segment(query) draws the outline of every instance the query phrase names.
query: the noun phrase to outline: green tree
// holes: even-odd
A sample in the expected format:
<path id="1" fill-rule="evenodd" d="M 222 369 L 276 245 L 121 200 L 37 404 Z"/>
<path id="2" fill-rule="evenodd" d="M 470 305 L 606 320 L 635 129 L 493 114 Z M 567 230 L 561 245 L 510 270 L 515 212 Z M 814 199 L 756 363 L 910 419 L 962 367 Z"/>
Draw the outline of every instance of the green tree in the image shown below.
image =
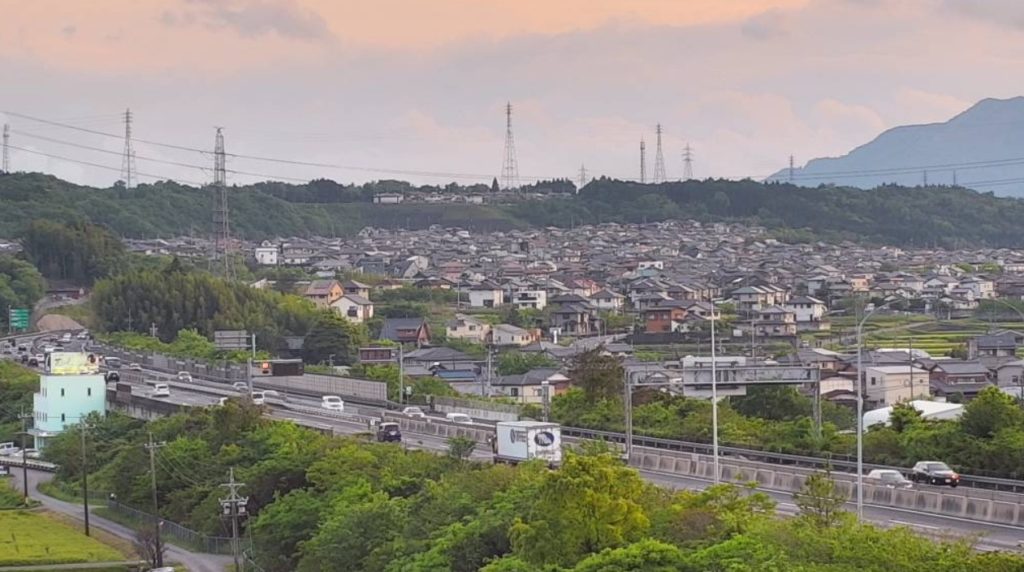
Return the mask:
<path id="1" fill-rule="evenodd" d="M 811 400 L 800 394 L 796 387 L 780 385 L 781 386 L 758 386 L 748 387 L 745 395 L 730 398 L 730 405 L 739 413 L 748 416 L 774 420 L 789 420 L 811 416 L 813 407 Z"/>
<path id="2" fill-rule="evenodd" d="M 447 440 L 448 454 L 452 458 L 461 461 L 466 461 L 471 457 L 476 445 L 476 441 L 468 437 L 459 436 L 451 437 Z"/>
<path id="3" fill-rule="evenodd" d="M 120 240 L 103 227 L 89 223 L 64 224 L 43 220 L 35 220 L 30 223 L 22 236 L 23 255 L 46 276 L 54 279 L 69 280 L 79 283 L 91 283 L 95 280 L 109 275 L 125 263 L 126 252 Z"/>
<path id="4" fill-rule="evenodd" d="M 0 325 L 5 332 L 9 317 L 7 309 L 12 308 L 19 308 L 32 309 L 45 293 L 45 281 L 37 269 L 30 264 L 10 256 L 0 256 Z"/>
<path id="5" fill-rule="evenodd" d="M 323 311 L 306 337 L 303 348 L 303 358 L 310 363 L 325 363 L 332 359 L 335 365 L 347 365 L 355 363 L 360 345 L 364 344 L 366 337 L 357 327 L 332 311 Z"/>
<path id="6" fill-rule="evenodd" d="M 555 361 L 543 353 L 526 353 L 515 351 L 509 351 L 503 353 L 499 356 L 497 370 L 500 375 L 511 375 L 522 374 L 534 369 L 555 367 L 557 365 Z"/>
<path id="7" fill-rule="evenodd" d="M 966 405 L 960 423 L 966 433 L 978 437 L 990 437 L 1002 430 L 1008 428 L 1020 428 L 1024 417 L 1024 413 L 1012 397 L 995 387 L 988 387 L 979 392 L 977 396 Z"/>
<path id="8" fill-rule="evenodd" d="M 800 510 L 802 516 L 818 526 L 824 528 L 834 526 L 841 522 L 844 512 L 842 508 L 849 499 L 839 491 L 832 477 L 830 467 L 822 471 L 816 471 L 807 477 L 801 490 L 793 493 L 794 501 Z"/>
<path id="9" fill-rule="evenodd" d="M 314 491 L 299 489 L 282 496 L 274 502 L 256 518 L 251 529 L 254 541 L 260 548 L 255 554 L 262 568 L 270 572 L 289 572 L 295 570 L 298 564 L 300 544 L 309 540 L 315 533 L 327 507 L 325 499 Z"/>
<path id="10" fill-rule="evenodd" d="M 893 430 L 898 433 L 902 433 L 913 425 L 921 422 L 921 415 L 919 411 L 909 404 L 903 403 L 899 403 L 894 406 L 890 415 L 890 424 Z"/>
<path id="11" fill-rule="evenodd" d="M 616 398 L 622 395 L 624 386 L 624 370 L 618 358 L 602 354 L 603 348 L 599 347 L 579 354 L 575 357 L 570 368 L 568 377 L 572 380 L 573 384 L 582 389 L 588 401 L 592 402 L 605 399 Z"/>

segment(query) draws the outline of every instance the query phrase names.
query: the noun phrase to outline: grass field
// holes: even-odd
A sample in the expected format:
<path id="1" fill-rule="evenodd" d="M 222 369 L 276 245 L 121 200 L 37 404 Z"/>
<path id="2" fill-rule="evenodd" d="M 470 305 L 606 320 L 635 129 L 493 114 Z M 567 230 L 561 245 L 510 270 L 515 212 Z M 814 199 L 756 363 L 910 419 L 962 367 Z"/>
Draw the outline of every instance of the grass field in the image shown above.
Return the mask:
<path id="1" fill-rule="evenodd" d="M 43 513 L 30 511 L 0 511 L 0 566 L 60 564 L 73 563 L 120 561 L 125 557 L 116 550 L 92 538 L 57 520 L 50 518 Z"/>
<path id="2" fill-rule="evenodd" d="M 935 322 L 935 321 L 917 323 L 902 329 L 891 331 L 876 331 L 865 335 L 868 346 L 902 348 L 913 347 L 927 352 L 934 357 L 946 355 L 950 351 L 964 345 L 969 338 L 987 333 L 992 329 L 997 330 L 1005 329 L 1024 330 L 1024 323 L 1016 322 L 990 322 L 973 319 Z"/>

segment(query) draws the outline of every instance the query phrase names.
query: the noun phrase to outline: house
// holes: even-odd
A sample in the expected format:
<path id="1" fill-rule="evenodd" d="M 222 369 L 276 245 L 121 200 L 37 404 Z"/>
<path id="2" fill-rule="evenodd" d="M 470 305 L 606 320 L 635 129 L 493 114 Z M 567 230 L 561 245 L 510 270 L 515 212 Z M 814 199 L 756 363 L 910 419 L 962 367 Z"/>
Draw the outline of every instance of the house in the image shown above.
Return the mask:
<path id="1" fill-rule="evenodd" d="M 97 365 L 88 362 L 86 353 L 55 352 L 48 355 L 46 373 L 40 376 L 39 391 L 33 394 L 33 427 L 27 432 L 34 437 L 34 447 L 41 450 L 45 448 L 49 440 L 64 431 L 68 426 L 75 425 L 91 413 L 97 413 L 102 416 L 106 413 L 106 385 L 103 374 L 99 372 Z"/>
<path id="2" fill-rule="evenodd" d="M 976 359 L 980 357 L 1015 357 L 1018 348 L 1021 344 L 1021 339 L 1019 334 L 1007 331 L 998 333 L 976 336 L 967 340 L 967 349 L 968 359 Z"/>
<path id="3" fill-rule="evenodd" d="M 309 284 L 304 293 L 304 297 L 310 300 L 319 308 L 323 309 L 329 307 L 343 295 L 344 291 L 340 283 L 335 280 L 314 280 Z"/>
<path id="4" fill-rule="evenodd" d="M 788 337 L 795 336 L 797 332 L 796 314 L 795 313 L 780 306 L 771 306 L 759 310 L 757 319 L 754 324 L 756 335 L 759 337 Z"/>
<path id="5" fill-rule="evenodd" d="M 757 286 L 749 286 L 737 289 L 732 292 L 731 296 L 736 302 L 736 306 L 739 311 L 750 313 L 758 311 L 765 307 L 772 306 L 784 303 L 788 298 L 787 292 L 783 289 L 773 285 L 759 285 Z"/>
<path id="6" fill-rule="evenodd" d="M 446 322 L 446 335 L 448 339 L 458 339 L 468 341 L 475 343 L 485 343 L 490 332 L 491 326 L 481 320 L 462 314 L 456 314 L 455 318 Z"/>
<path id="7" fill-rule="evenodd" d="M 665 333 L 677 331 L 683 327 L 683 322 L 687 316 L 686 303 L 681 301 L 669 300 L 659 305 L 645 309 L 641 313 L 645 328 L 645 333 Z"/>
<path id="8" fill-rule="evenodd" d="M 617 313 L 622 311 L 624 304 L 625 296 L 606 289 L 603 289 L 590 296 L 590 300 L 593 306 L 599 310 Z"/>
<path id="9" fill-rule="evenodd" d="M 547 382 L 549 399 L 553 399 L 557 395 L 561 395 L 568 391 L 570 384 L 570 380 L 556 369 L 552 368 L 537 368 L 524 374 L 500 376 L 491 382 L 492 389 L 523 404 L 542 404 L 544 400 L 544 382 Z"/>
<path id="10" fill-rule="evenodd" d="M 865 366 L 863 377 L 865 399 L 874 406 L 882 407 L 912 400 L 916 397 L 922 398 L 929 395 L 929 374 L 927 370 L 906 365 Z"/>
<path id="11" fill-rule="evenodd" d="M 355 294 L 346 294 L 331 304 L 330 307 L 337 311 L 341 316 L 354 323 L 364 323 L 373 317 L 374 313 L 374 306 L 372 302 L 365 297 Z"/>
<path id="12" fill-rule="evenodd" d="M 588 335 L 598 330 L 599 320 L 596 315 L 596 311 L 586 299 L 574 294 L 564 294 L 550 299 L 550 326 L 563 333 L 574 335 Z"/>
<path id="13" fill-rule="evenodd" d="M 490 336 L 491 344 L 501 347 L 512 346 L 521 347 L 536 341 L 535 336 L 527 330 L 508 324 L 498 324 L 491 328 Z"/>
<path id="14" fill-rule="evenodd" d="M 958 360 L 937 360 L 931 368 L 929 380 L 931 390 L 934 395 L 948 397 L 955 394 L 961 394 L 966 401 L 976 396 L 978 392 L 991 385 L 989 369 L 979 362 Z"/>
<path id="15" fill-rule="evenodd" d="M 520 289 L 513 292 L 509 298 L 509 303 L 514 306 L 517 310 L 530 309 L 543 310 L 547 304 L 547 294 L 545 290 L 539 289 Z"/>
<path id="16" fill-rule="evenodd" d="M 354 280 L 348 280 L 342 283 L 342 285 L 345 294 L 354 294 L 368 299 L 370 296 L 370 286 Z"/>
<path id="17" fill-rule="evenodd" d="M 824 302 L 815 298 L 807 296 L 800 296 L 789 299 L 781 306 L 786 310 L 794 313 L 798 331 L 809 331 L 826 330 L 830 329 L 830 323 L 826 317 L 827 308 Z"/>
<path id="18" fill-rule="evenodd" d="M 993 373 L 997 385 L 1001 387 L 1024 387 L 1024 361 L 1015 359 L 1013 360 L 1004 362 L 990 369 Z"/>
<path id="19" fill-rule="evenodd" d="M 374 195 L 373 200 L 374 204 L 398 204 L 404 201 L 404 196 L 396 193 L 379 193 Z"/>
<path id="20" fill-rule="evenodd" d="M 430 330 L 429 326 L 423 318 L 389 318 L 384 320 L 379 338 L 403 344 L 414 344 L 419 347 L 430 343 Z"/>
<path id="21" fill-rule="evenodd" d="M 493 282 L 485 281 L 478 285 L 471 287 L 469 293 L 470 307 L 478 307 L 491 308 L 501 306 L 504 302 L 504 292 L 502 288 Z"/>
<path id="22" fill-rule="evenodd" d="M 254 251 L 254 257 L 257 264 L 264 266 L 277 266 L 280 262 L 280 258 L 281 250 L 279 246 L 273 244 L 269 241 L 263 241 Z"/>

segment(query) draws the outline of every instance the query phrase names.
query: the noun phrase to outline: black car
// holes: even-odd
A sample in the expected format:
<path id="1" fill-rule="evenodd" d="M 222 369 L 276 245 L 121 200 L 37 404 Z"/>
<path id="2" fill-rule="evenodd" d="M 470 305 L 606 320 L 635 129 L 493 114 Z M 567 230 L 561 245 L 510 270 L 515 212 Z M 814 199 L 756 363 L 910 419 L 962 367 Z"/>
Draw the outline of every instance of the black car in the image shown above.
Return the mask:
<path id="1" fill-rule="evenodd" d="M 398 423 L 390 422 L 384 422 L 386 423 L 381 423 L 377 426 L 376 439 L 379 442 L 401 442 L 402 437 L 400 428 Z"/>
<path id="2" fill-rule="evenodd" d="M 27 358 L 27 365 L 31 367 L 38 367 L 39 363 L 38 359 L 34 356 Z"/>
<path id="3" fill-rule="evenodd" d="M 958 486 L 961 477 L 947 465 L 941 462 L 927 461 L 917 462 L 910 475 L 910 480 L 916 483 L 921 483 L 941 485 L 948 485 L 954 488 Z"/>
<path id="4" fill-rule="evenodd" d="M 120 381 L 120 377 L 118 372 L 114 371 L 108 371 L 104 376 L 106 382 L 116 382 Z"/>

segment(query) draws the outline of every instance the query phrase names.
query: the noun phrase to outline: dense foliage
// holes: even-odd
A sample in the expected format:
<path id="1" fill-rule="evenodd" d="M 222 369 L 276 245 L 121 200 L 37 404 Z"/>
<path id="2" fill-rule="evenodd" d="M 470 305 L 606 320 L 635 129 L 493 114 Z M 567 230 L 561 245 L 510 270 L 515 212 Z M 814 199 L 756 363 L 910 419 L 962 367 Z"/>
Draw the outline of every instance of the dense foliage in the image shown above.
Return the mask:
<path id="1" fill-rule="evenodd" d="M 210 339 L 193 329 L 179 331 L 174 339 L 168 343 L 148 335 L 131 332 L 117 332 L 107 335 L 100 335 L 101 339 L 118 347 L 136 351 L 150 352 L 187 359 L 196 359 L 210 361 L 227 361 L 243 363 L 248 361 L 252 355 L 250 350 L 218 350 Z M 264 359 L 272 357 L 266 351 L 257 352 L 257 359 Z"/>
<path id="2" fill-rule="evenodd" d="M 8 308 L 17 308 L 32 309 L 45 293 L 46 286 L 42 276 L 35 267 L 28 263 L 10 256 L 0 256 L 0 328 L 6 334 L 9 319 Z"/>
<path id="3" fill-rule="evenodd" d="M 39 389 L 39 378 L 38 374 L 11 361 L 0 360 L 0 442 L 20 441 L 16 434 L 22 430 L 22 422 L 18 417 L 23 414 L 30 414 L 33 409 L 32 394 Z"/>
<path id="4" fill-rule="evenodd" d="M 256 562 L 265 571 L 440 572 L 581 572 L 828 571 L 1020 570 L 1020 556 L 974 553 L 967 544 L 935 544 L 903 529 L 887 531 L 857 524 L 848 515 L 834 514 L 824 521 L 814 506 L 801 518 L 777 519 L 770 497 L 725 484 L 700 491 L 669 491 L 645 482 L 638 473 L 604 452 L 570 453 L 559 471 L 531 464 L 514 467 L 466 462 L 457 455 L 439 455 L 348 438 L 327 437 L 285 422 L 270 422 L 256 409 L 231 402 L 226 406 L 200 410 L 144 424 L 116 416 L 94 420 L 87 447 L 91 486 L 116 493 L 119 501 L 147 510 L 152 506 L 145 442 L 149 435 L 167 444 L 156 451 L 157 498 L 162 516 L 211 534 L 224 534 L 226 524 L 219 514 L 220 484 L 232 466 L 249 500 L 248 538 L 251 534 Z M 53 439 L 46 455 L 61 464 L 60 480 L 72 481 L 81 477 L 77 433 L 70 431 Z"/>
<path id="5" fill-rule="evenodd" d="M 289 335 L 306 335 L 319 314 L 312 303 L 301 297 L 254 289 L 241 282 L 229 282 L 201 272 L 187 271 L 174 261 L 159 270 L 133 270 L 99 281 L 94 288 L 92 303 L 102 330 L 110 332 L 121 331 L 147 332 L 155 324 L 160 340 L 170 343 L 181 330 L 195 330 L 204 337 L 212 338 L 215 330 L 245 330 L 256 333 L 258 347 L 274 350 L 284 347 L 283 337 Z"/>
<path id="6" fill-rule="evenodd" d="M 502 205 L 408 203 L 379 205 L 370 202 L 376 192 L 422 193 L 435 192 L 459 194 L 484 191 L 484 186 L 462 187 L 458 185 L 416 187 L 402 181 L 381 181 L 354 186 L 321 179 L 298 185 L 274 182 L 232 188 L 233 230 L 246 237 L 329 235 L 352 234 L 367 226 L 387 228 L 425 228 L 433 224 L 481 230 L 502 230 L 519 226 L 567 226 L 604 222 L 651 222 L 677 218 L 704 220 L 751 220 L 772 228 L 781 239 L 808 240 L 818 237 L 845 238 L 903 245 L 952 247 L 966 245 L 1018 246 L 1024 238 L 1017 223 L 1024 215 L 1024 201 L 953 187 L 884 187 L 868 190 L 834 187 L 804 188 L 780 183 L 716 180 L 676 182 L 652 185 L 601 179 L 589 183 L 578 195 L 568 192 L 572 184 L 566 181 L 546 182 L 542 187 L 554 197 Z M 120 235 L 134 237 L 206 233 L 209 225 L 194 222 L 209 220 L 212 192 L 165 181 L 125 188 L 96 189 L 78 186 L 41 174 L 0 175 L 0 236 L 18 236 L 32 219 L 66 222 L 88 221 L 107 226 Z"/>
<path id="7" fill-rule="evenodd" d="M 119 239 L 101 226 L 83 222 L 64 224 L 48 221 L 38 220 L 30 223 L 22 236 L 23 256 L 38 268 L 43 275 L 51 279 L 69 280 L 75 283 L 86 284 L 116 272 L 126 259 L 125 248 Z"/>

